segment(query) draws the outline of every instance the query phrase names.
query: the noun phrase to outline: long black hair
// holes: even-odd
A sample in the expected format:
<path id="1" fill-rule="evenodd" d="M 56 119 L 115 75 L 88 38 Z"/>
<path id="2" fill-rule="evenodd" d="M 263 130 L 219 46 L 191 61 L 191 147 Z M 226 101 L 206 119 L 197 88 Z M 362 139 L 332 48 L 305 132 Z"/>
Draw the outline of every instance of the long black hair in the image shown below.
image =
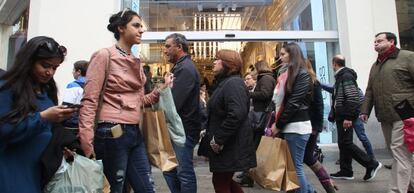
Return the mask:
<path id="1" fill-rule="evenodd" d="M 293 42 L 285 44 L 284 44 L 282 48 L 289 54 L 288 75 L 286 83 L 286 93 L 289 94 L 292 92 L 293 86 L 295 82 L 296 77 L 299 72 L 301 68 L 307 69 L 305 60 L 302 52 L 298 44 L 297 44 Z"/>
<path id="2" fill-rule="evenodd" d="M 12 100 L 13 100 L 10 112 L 0 118 L 0 124 L 6 122 L 20 122 L 29 114 L 35 112 L 37 109 L 35 88 L 40 87 L 41 91 L 46 92 L 49 98 L 50 98 L 56 106 L 58 102 L 57 91 L 57 87 L 53 77 L 45 84 L 38 85 L 33 74 L 33 70 L 36 63 L 40 60 L 59 58 L 63 62 L 67 49 L 60 45 L 52 38 L 44 36 L 39 36 L 31 39 L 20 49 L 16 56 L 15 62 L 11 67 L 1 78 L 4 82 L 0 89 L 2 91 L 9 88 L 12 95 Z"/>

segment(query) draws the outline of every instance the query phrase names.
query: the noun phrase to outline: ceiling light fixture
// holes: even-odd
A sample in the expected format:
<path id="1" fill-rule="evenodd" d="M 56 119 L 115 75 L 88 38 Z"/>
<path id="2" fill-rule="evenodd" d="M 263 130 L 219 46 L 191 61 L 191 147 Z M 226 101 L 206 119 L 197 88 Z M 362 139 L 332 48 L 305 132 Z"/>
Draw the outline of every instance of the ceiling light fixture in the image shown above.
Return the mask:
<path id="1" fill-rule="evenodd" d="M 197 8 L 199 12 L 203 11 L 203 5 L 199 3 L 197 6 Z"/>
<path id="2" fill-rule="evenodd" d="M 236 11 L 237 7 L 237 4 L 235 3 L 233 3 L 231 9 L 233 10 L 231 11 Z"/>
<path id="3" fill-rule="evenodd" d="M 222 11 L 223 7 L 223 5 L 224 4 L 220 3 L 217 5 L 217 9 L 219 12 Z"/>
<path id="4" fill-rule="evenodd" d="M 227 14 L 229 10 L 229 7 L 227 5 L 224 9 L 224 14 Z"/>

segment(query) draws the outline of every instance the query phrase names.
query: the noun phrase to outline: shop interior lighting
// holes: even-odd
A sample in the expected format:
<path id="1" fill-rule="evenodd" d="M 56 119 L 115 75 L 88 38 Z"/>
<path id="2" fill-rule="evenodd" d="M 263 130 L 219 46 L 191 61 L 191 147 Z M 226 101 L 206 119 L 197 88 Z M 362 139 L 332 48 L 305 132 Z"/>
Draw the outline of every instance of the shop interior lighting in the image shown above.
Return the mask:
<path id="1" fill-rule="evenodd" d="M 237 7 L 237 4 L 235 3 L 233 3 L 231 9 L 233 10 L 231 11 L 236 11 Z"/>
<path id="2" fill-rule="evenodd" d="M 197 8 L 199 12 L 203 11 L 203 6 L 200 2 L 197 6 Z"/>
<path id="3" fill-rule="evenodd" d="M 220 12 L 221 12 L 223 8 L 223 4 L 221 3 L 220 2 L 217 6 L 217 10 Z"/>
<path id="4" fill-rule="evenodd" d="M 228 14 L 229 10 L 229 7 L 227 5 L 224 9 L 224 14 Z"/>

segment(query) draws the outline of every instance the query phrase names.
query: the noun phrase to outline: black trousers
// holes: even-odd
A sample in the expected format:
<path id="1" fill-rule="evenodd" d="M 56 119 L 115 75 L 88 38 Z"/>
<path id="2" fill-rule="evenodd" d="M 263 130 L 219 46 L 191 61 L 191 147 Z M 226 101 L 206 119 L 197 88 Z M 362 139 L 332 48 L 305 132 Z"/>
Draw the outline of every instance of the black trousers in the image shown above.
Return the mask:
<path id="1" fill-rule="evenodd" d="M 348 174 L 353 175 L 352 163 L 352 159 L 354 159 L 360 164 L 366 168 L 372 168 L 376 166 L 376 161 L 372 158 L 365 152 L 358 147 L 358 146 L 353 143 L 353 128 L 344 129 L 343 126 L 343 120 L 339 121 L 336 121 L 337 130 L 338 136 L 338 143 L 340 154 L 340 170 L 345 173 Z M 354 122 L 357 120 L 353 120 L 353 124 L 354 126 Z"/>

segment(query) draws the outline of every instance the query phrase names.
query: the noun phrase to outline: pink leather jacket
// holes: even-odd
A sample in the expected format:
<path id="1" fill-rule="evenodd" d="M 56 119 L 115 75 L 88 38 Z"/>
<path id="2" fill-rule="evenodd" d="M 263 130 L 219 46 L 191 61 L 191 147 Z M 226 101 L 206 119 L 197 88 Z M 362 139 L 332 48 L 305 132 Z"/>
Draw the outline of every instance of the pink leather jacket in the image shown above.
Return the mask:
<path id="1" fill-rule="evenodd" d="M 109 62 L 108 49 L 110 53 L 110 68 L 107 81 L 107 85 L 104 94 L 102 108 L 99 117 L 99 121 L 103 121 L 128 124 L 140 124 L 141 108 L 147 104 L 152 104 L 158 101 L 159 93 L 156 88 L 150 93 L 144 96 L 144 86 L 146 79 L 144 72 L 139 59 L 131 55 L 125 56 L 121 55 L 113 45 L 112 47 L 99 50 L 92 55 L 86 76 L 87 80 L 84 89 L 84 96 L 82 100 L 83 107 L 80 109 L 79 124 L 79 132 L 81 147 L 88 157 L 93 151 L 93 145 L 95 117 L 97 110 L 100 92 L 104 83 L 106 64 Z"/>

